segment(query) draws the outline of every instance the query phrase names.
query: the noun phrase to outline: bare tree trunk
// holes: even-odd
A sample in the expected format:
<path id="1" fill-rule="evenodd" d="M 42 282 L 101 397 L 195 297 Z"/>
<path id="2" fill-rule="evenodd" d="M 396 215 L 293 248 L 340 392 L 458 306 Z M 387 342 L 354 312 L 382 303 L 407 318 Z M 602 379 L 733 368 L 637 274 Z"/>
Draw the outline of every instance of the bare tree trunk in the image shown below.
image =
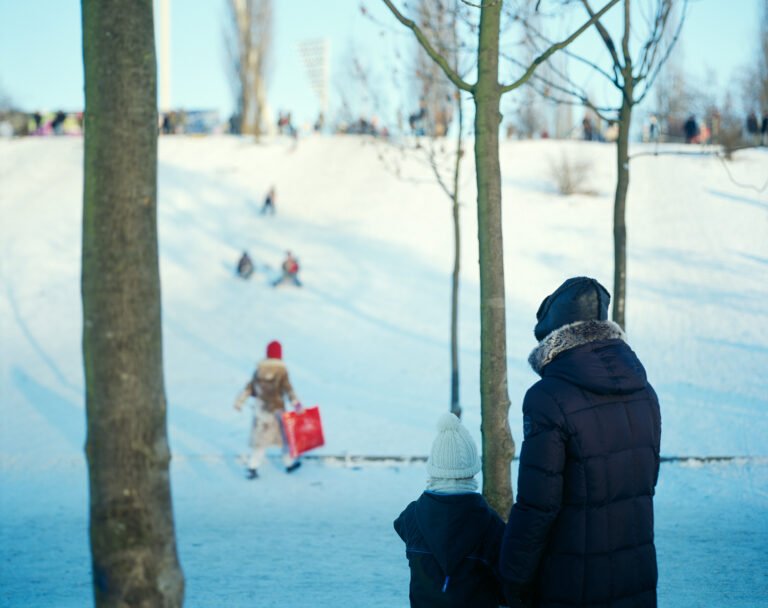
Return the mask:
<path id="1" fill-rule="evenodd" d="M 156 65 L 152 0 L 82 0 L 82 11 L 86 110 L 82 276 L 83 322 L 83 356 L 86 385 L 87 435 L 86 449 L 90 494 L 90 535 L 95 603 L 100 607 L 175 607 L 183 605 L 184 580 L 177 557 L 171 499 L 162 358 L 160 291 L 156 226 L 157 148 Z"/>
<path id="2" fill-rule="evenodd" d="M 508 421 L 509 401 L 507 379 L 505 303 L 501 199 L 501 177 L 499 157 L 499 139 L 501 87 L 498 82 L 499 37 L 501 2 L 487 4 L 481 11 L 479 35 L 478 78 L 474 93 L 476 107 L 475 128 L 475 157 L 476 161 L 481 308 L 481 394 L 483 470 L 483 493 L 488 502 L 503 518 L 507 517 L 513 501 L 510 467 L 515 448 Z"/>
<path id="3" fill-rule="evenodd" d="M 614 294 L 612 316 L 614 321 L 626 330 L 626 321 L 625 317 L 627 262 L 626 258 L 627 242 L 626 215 L 626 201 L 629 184 L 629 154 L 628 149 L 632 110 L 635 103 L 634 94 L 634 80 L 632 59 L 630 51 L 631 13 L 630 0 L 624 0 L 624 32 L 622 40 L 622 51 L 624 63 L 621 69 L 623 79 L 622 102 L 619 114 L 619 133 L 617 141 L 617 184 L 614 205 Z"/>
<path id="4" fill-rule="evenodd" d="M 229 55 L 228 59 L 232 68 L 231 75 L 240 117 L 240 133 L 259 137 L 263 131 L 266 108 L 266 77 L 269 54 L 271 45 L 272 9 L 271 0 L 228 0 L 227 8 L 230 19 L 229 27 L 225 32 L 225 41 Z"/>
<path id="5" fill-rule="evenodd" d="M 462 410 L 460 403 L 458 337 L 458 319 L 461 240 L 459 205 L 459 193 L 460 171 L 463 154 L 462 146 L 463 142 L 463 108 L 460 93 L 456 90 L 455 95 L 458 114 L 457 136 L 452 193 L 452 210 L 454 234 L 454 261 L 452 275 L 451 310 L 451 398 L 450 411 L 461 418 Z"/>
<path id="6" fill-rule="evenodd" d="M 614 203 L 614 273 L 612 318 L 618 324 L 626 330 L 625 308 L 626 298 L 627 256 L 626 202 L 630 178 L 628 146 L 629 142 L 629 131 L 631 123 L 632 103 L 627 101 L 626 96 L 619 113 L 619 132 L 617 142 L 617 182 Z M 631 89 L 624 92 L 625 96 L 632 94 Z"/>
<path id="7" fill-rule="evenodd" d="M 253 133 L 251 114 L 251 90 L 249 86 L 247 86 L 248 80 L 248 75 L 242 75 L 242 89 L 239 96 L 240 116 L 240 134 L 245 135 Z"/>

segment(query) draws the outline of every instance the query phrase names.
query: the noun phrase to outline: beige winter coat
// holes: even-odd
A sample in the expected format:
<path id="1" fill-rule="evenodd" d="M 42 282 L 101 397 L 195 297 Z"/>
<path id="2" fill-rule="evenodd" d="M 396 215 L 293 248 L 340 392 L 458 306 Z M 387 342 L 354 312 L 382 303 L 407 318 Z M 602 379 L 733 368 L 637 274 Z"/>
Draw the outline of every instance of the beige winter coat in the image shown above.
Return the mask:
<path id="1" fill-rule="evenodd" d="M 286 365 L 282 360 L 266 358 L 260 362 L 251 380 L 246 386 L 237 402 L 241 403 L 251 396 L 263 401 L 263 410 L 274 413 L 285 409 L 284 397 L 287 397 L 291 403 L 297 400 L 288 376 Z"/>

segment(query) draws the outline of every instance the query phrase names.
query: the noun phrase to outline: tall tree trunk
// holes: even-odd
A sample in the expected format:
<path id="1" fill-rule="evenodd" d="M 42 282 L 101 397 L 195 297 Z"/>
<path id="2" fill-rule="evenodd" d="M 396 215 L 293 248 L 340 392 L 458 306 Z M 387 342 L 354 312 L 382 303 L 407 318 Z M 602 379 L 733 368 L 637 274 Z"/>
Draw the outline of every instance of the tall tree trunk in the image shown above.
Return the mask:
<path id="1" fill-rule="evenodd" d="M 83 356 L 86 385 L 87 435 L 86 449 L 90 495 L 90 537 L 95 604 L 100 607 L 173 607 L 182 606 L 184 582 L 176 551 L 169 477 L 170 454 L 166 434 L 166 408 L 163 381 L 160 296 L 156 216 L 157 167 L 157 123 L 156 70 L 152 0 L 82 0 L 82 15 L 86 110 L 82 271 L 83 327 Z"/>
<path id="2" fill-rule="evenodd" d="M 507 378 L 505 306 L 501 198 L 501 179 L 499 155 L 500 98 L 501 88 L 498 81 L 499 31 L 500 24 L 501 2 L 491 2 L 481 9 L 479 35 L 478 78 L 474 93 L 476 107 L 475 130 L 475 150 L 477 181 L 478 227 L 481 305 L 481 392 L 483 471 L 483 494 L 499 515 L 506 519 L 512 504 L 512 491 L 510 466 L 515 449 L 508 422 L 509 401 Z"/>
<path id="3" fill-rule="evenodd" d="M 617 142 L 617 183 L 614 204 L 614 275 L 612 316 L 614 321 L 626 330 L 625 316 L 626 302 L 626 278 L 627 274 L 626 261 L 627 238 L 626 219 L 626 201 L 629 184 L 629 154 L 628 150 L 632 111 L 634 104 L 634 80 L 632 58 L 630 51 L 631 19 L 631 0 L 623 0 L 624 32 L 622 40 L 622 53 L 625 64 L 621 67 L 622 81 L 622 102 L 619 114 L 619 132 Z"/>
<path id="4" fill-rule="evenodd" d="M 622 104 L 619 116 L 619 132 L 617 142 L 617 182 L 614 203 L 614 271 L 612 316 L 614 321 L 622 327 L 626 329 L 625 315 L 627 270 L 626 263 L 627 235 L 626 222 L 626 201 L 630 179 L 628 147 L 632 108 L 632 103 L 625 100 Z"/>
<path id="5" fill-rule="evenodd" d="M 243 87 L 240 93 L 240 99 L 239 103 L 240 109 L 240 135 L 248 135 L 252 134 L 252 122 L 249 117 L 251 104 L 250 97 L 250 91 L 248 87 L 241 85 Z"/>
<path id="6" fill-rule="evenodd" d="M 462 146 L 463 142 L 463 108 L 460 93 L 456 91 L 458 118 L 458 129 L 455 158 L 452 193 L 452 209 L 454 236 L 454 261 L 452 275 L 451 310 L 451 398 L 450 411 L 460 418 L 462 411 L 460 399 L 458 340 L 458 319 L 461 240 L 459 205 L 459 195 L 460 169 L 463 156 Z"/>

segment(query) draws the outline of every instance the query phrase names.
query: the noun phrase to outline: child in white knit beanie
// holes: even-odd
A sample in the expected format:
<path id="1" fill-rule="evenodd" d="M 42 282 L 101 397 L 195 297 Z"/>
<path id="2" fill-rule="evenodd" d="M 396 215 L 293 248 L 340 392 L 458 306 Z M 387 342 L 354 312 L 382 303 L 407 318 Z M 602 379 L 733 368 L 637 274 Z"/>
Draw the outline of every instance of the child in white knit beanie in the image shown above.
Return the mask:
<path id="1" fill-rule="evenodd" d="M 481 461 L 475 442 L 457 417 L 452 414 L 444 414 L 438 421 L 438 433 L 433 442 L 427 465 L 429 478 L 425 492 L 415 501 L 410 503 L 394 523 L 395 529 L 406 544 L 406 554 L 411 569 L 410 600 L 412 607 L 429 607 L 442 605 L 471 606 L 475 608 L 494 607 L 505 604 L 497 565 L 504 523 L 477 491 L 478 485 L 475 477 L 481 469 Z"/>

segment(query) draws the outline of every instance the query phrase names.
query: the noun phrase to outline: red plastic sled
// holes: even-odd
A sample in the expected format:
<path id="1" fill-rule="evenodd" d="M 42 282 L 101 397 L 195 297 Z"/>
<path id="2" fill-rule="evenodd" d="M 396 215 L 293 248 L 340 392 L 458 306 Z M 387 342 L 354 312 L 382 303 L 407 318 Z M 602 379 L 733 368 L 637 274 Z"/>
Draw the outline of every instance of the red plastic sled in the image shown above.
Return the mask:
<path id="1" fill-rule="evenodd" d="M 299 412 L 283 412 L 282 418 L 284 433 L 291 457 L 295 458 L 300 455 L 310 450 L 324 445 L 324 438 L 318 405 L 303 409 Z"/>

